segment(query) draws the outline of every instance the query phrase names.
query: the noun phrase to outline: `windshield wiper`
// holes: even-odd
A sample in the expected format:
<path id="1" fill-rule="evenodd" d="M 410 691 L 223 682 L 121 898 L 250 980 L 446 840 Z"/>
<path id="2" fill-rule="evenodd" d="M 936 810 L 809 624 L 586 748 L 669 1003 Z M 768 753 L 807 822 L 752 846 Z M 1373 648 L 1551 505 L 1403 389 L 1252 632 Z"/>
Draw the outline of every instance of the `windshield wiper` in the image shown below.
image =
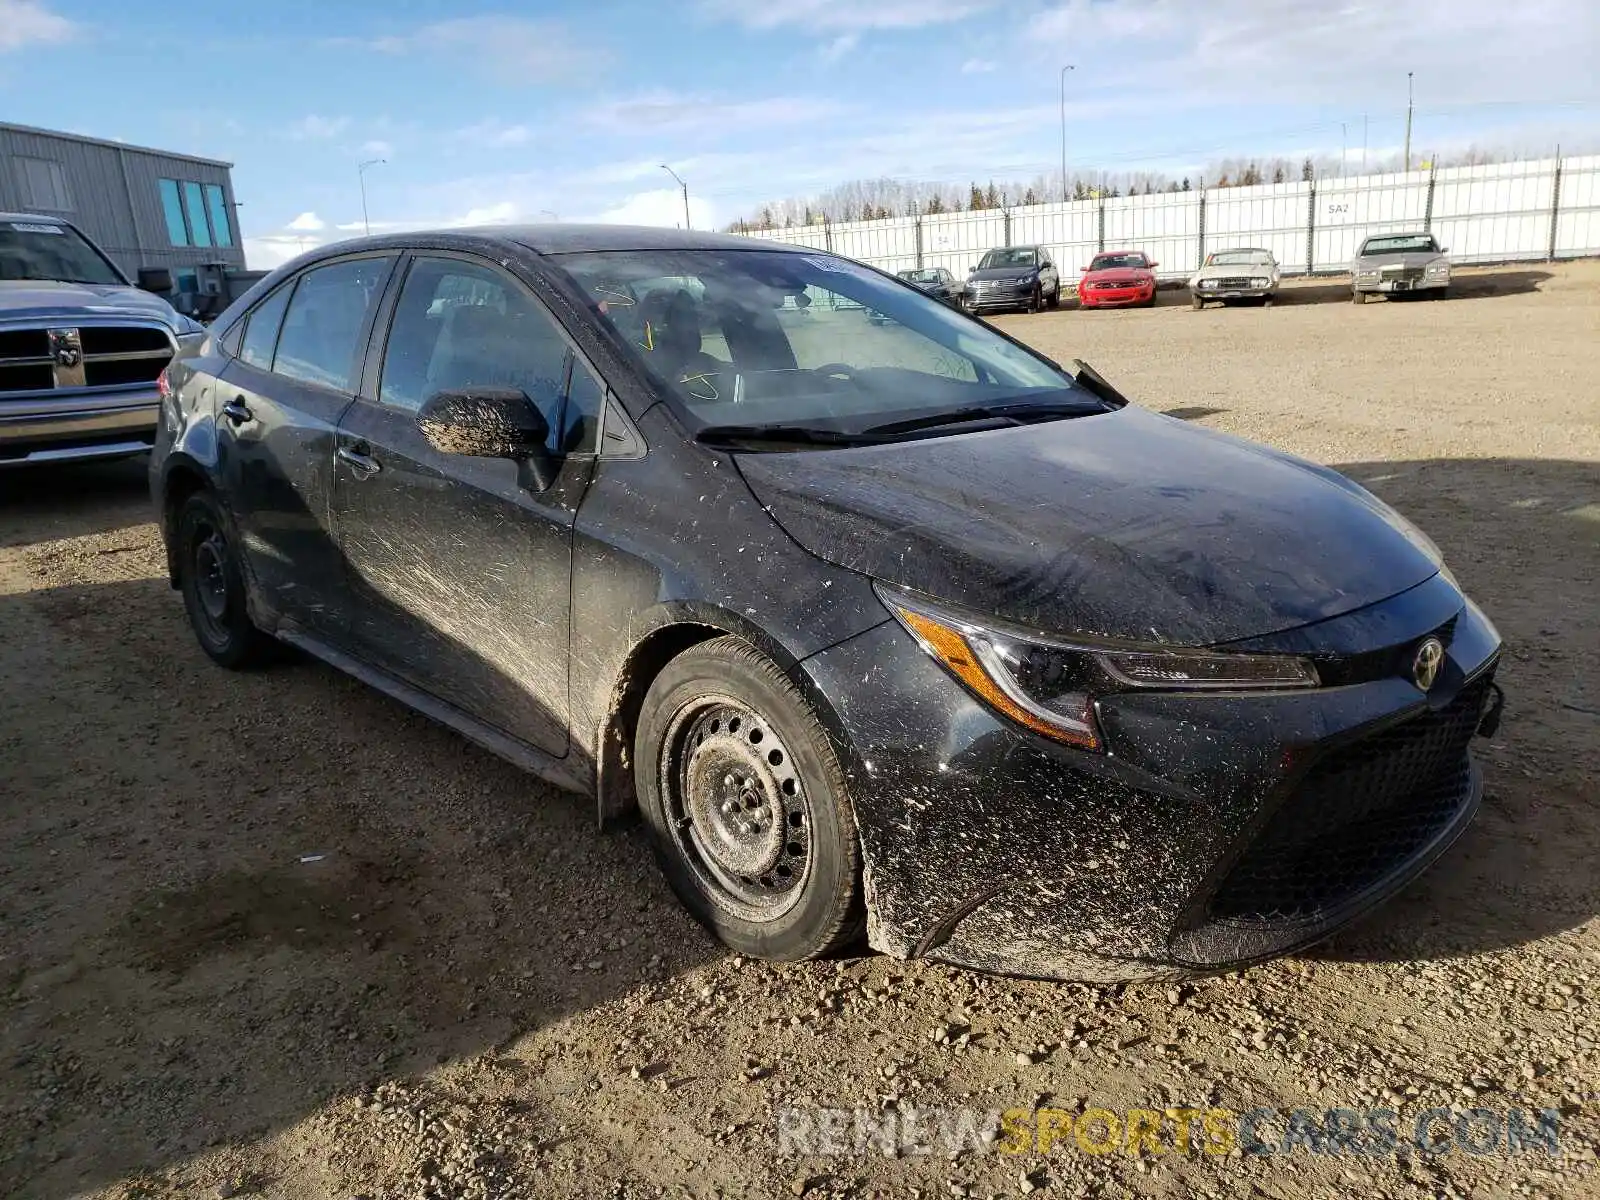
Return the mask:
<path id="1" fill-rule="evenodd" d="M 695 441 L 711 445 L 732 448 L 742 445 L 757 444 L 788 444 L 842 446 L 867 444 L 881 440 L 877 437 L 854 433 L 798 425 L 722 424 L 703 427 L 694 434 Z"/>
<path id="2" fill-rule="evenodd" d="M 881 437 L 943 426 L 990 420 L 1003 420 L 1021 422 L 1031 417 L 1050 419 L 1081 416 L 1103 411 L 1102 406 L 1092 403 L 1077 402 L 1069 404 L 1055 403 L 1026 403 L 992 406 L 973 406 L 870 426 L 863 430 L 865 434 Z"/>

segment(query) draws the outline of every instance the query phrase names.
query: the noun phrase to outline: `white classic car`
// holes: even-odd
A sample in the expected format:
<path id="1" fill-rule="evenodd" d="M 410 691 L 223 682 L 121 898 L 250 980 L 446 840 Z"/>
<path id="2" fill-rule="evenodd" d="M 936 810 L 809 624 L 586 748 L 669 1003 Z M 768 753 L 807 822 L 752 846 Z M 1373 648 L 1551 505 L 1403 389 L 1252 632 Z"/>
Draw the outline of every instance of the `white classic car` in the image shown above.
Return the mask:
<path id="1" fill-rule="evenodd" d="M 1224 302 L 1242 299 L 1257 299 L 1270 306 L 1281 282 L 1279 265 L 1270 251 L 1258 248 L 1238 248 L 1217 251 L 1208 255 L 1202 268 L 1192 276 L 1189 282 L 1193 309 L 1200 309 L 1208 302 Z"/>

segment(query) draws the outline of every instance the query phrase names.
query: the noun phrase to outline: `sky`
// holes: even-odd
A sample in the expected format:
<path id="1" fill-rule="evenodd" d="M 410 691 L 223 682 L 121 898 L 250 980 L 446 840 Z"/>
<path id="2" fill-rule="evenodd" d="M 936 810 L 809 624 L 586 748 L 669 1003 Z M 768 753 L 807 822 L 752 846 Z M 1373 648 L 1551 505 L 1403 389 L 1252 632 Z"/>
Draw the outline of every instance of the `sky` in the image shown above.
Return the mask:
<path id="1" fill-rule="evenodd" d="M 1600 149 L 1600 3 L 1595 0 L 912 0 L 455 0 L 236 0 L 201 6 L 106 0 L 0 0 L 0 119 L 232 161 L 249 265 L 269 268 L 312 246 L 371 230 L 483 223 L 596 220 L 671 225 L 684 221 L 684 200 L 664 163 L 689 185 L 689 221 L 702 229 L 750 215 L 765 200 L 814 194 L 851 179 L 883 177 L 963 183 L 1058 172 L 1062 146 L 1062 67 L 1069 174 L 1104 169 L 1191 173 L 1222 156 L 1357 158 L 1393 153 L 1403 141 L 1408 72 L 1414 72 L 1417 153 L 1500 145 L 1533 152 Z"/>

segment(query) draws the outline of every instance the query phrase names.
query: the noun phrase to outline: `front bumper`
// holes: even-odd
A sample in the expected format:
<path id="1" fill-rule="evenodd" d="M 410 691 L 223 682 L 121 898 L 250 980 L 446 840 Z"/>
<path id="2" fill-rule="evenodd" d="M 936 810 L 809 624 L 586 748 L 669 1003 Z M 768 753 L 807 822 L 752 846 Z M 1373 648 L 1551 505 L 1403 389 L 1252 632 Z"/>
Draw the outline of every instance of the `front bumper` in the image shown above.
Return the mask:
<path id="1" fill-rule="evenodd" d="M 1406 294 L 1422 292 L 1447 290 L 1450 282 L 1449 277 L 1424 277 L 1417 279 L 1386 279 L 1368 280 L 1354 279 L 1352 288 L 1356 293 L 1375 294 Z"/>
<path id="2" fill-rule="evenodd" d="M 1275 286 L 1269 285 L 1261 288 L 1238 288 L 1234 287 L 1224 288 L 1191 287 L 1191 294 L 1203 301 L 1220 301 L 1234 299 L 1258 299 L 1273 295 L 1276 291 Z"/>
<path id="3" fill-rule="evenodd" d="M 1125 288 L 1105 289 L 1091 287 L 1079 289 L 1079 302 L 1081 307 L 1111 307 L 1147 303 L 1151 300 L 1155 293 L 1155 285 L 1137 285 Z"/>
<path id="4" fill-rule="evenodd" d="M 864 855 L 870 943 L 899 957 L 925 956 L 980 969 L 1045 978 L 1118 980 L 1232 968 L 1321 940 L 1419 875 L 1470 821 L 1482 789 L 1465 746 L 1490 709 L 1499 641 L 1491 625 L 1440 576 L 1387 603 L 1322 624 L 1325 646 L 1383 631 L 1379 649 L 1360 646 L 1362 663 L 1384 660 L 1382 645 L 1402 654 L 1428 632 L 1447 631 L 1447 667 L 1426 697 L 1399 672 L 1305 691 L 1270 694 L 1125 693 L 1101 699 L 1097 711 L 1109 753 L 1083 753 L 1021 731 L 969 696 L 892 621 L 806 661 L 806 680 L 827 695 L 849 752 L 847 768 Z"/>
<path id="5" fill-rule="evenodd" d="M 154 385 L 95 392 L 34 392 L 0 399 L 0 469 L 48 463 L 118 457 L 149 451 L 155 439 L 160 398 Z"/>

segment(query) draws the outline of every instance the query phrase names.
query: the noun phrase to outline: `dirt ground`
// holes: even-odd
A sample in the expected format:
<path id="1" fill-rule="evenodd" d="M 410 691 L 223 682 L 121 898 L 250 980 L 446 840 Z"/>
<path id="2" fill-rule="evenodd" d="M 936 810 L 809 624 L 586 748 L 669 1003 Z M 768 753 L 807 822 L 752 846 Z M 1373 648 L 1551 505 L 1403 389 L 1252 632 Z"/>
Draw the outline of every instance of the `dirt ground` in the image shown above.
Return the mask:
<path id="1" fill-rule="evenodd" d="M 330 669 L 307 662 L 236 676 L 203 658 L 165 581 L 140 463 L 0 475 L 0 1196 L 363 1198 L 367 1197 L 904 1195 L 1596 1196 L 1600 1030 L 1600 262 L 1462 273 L 1450 302 L 1349 305 L 1341 283 L 1291 284 L 1278 307 L 1195 311 L 1170 291 L 1154 311 L 1048 313 L 997 322 L 1061 359 L 1084 357 L 1141 403 L 1339 466 L 1428 531 L 1506 637 L 1507 716 L 1499 739 L 1482 747 L 1488 798 L 1474 827 L 1424 879 L 1374 917 L 1307 956 L 1181 986 L 1098 988 L 1017 981 L 874 957 L 780 967 L 731 958 L 684 915 L 659 879 L 639 830 L 597 834 L 590 804 L 554 791 Z M 962 1152 L 780 1156 L 778 1110 L 808 1104 L 891 1112 L 948 1108 L 1394 1108 L 1403 1131 L 1429 1107 L 1561 1110 L 1560 1155 L 1086 1154 L 1069 1138 L 1047 1155 Z"/>

